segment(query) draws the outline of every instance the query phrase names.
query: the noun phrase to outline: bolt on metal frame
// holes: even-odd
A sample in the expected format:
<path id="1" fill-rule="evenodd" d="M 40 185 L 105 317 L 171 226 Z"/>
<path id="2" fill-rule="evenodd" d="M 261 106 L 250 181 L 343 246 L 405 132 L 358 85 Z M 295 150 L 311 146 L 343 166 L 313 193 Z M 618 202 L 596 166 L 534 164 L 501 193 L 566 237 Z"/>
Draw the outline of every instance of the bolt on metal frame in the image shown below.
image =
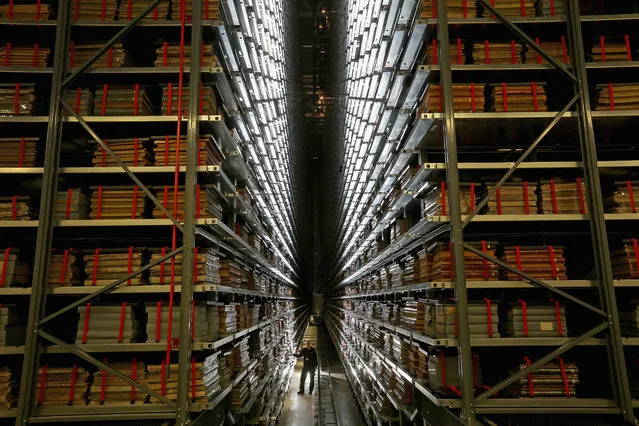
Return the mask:
<path id="1" fill-rule="evenodd" d="M 566 17 L 569 34 L 572 71 L 555 60 L 511 20 L 500 13 L 486 0 L 476 0 L 492 15 L 545 59 L 574 85 L 575 96 L 510 168 L 474 211 L 462 220 L 460 208 L 459 187 L 459 175 L 452 90 L 452 76 L 449 49 L 448 20 L 445 0 L 438 0 L 438 32 L 440 68 L 440 85 L 442 89 L 444 122 L 444 143 L 447 166 L 447 178 L 450 212 L 449 216 L 454 268 L 454 284 L 458 330 L 458 347 L 460 374 L 462 381 L 462 402 L 461 419 L 464 424 L 471 425 L 475 423 L 476 409 L 486 399 L 589 338 L 607 330 L 607 347 L 610 379 L 613 386 L 614 400 L 620 409 L 624 420 L 631 423 L 635 422 L 621 336 L 619 318 L 610 259 L 597 160 L 596 148 L 591 113 L 582 37 L 578 0 L 566 0 L 568 12 Z M 601 308 L 596 307 L 549 285 L 463 242 L 463 230 L 541 141 L 576 103 L 577 109 L 579 135 L 587 194 L 588 209 L 599 289 Z M 602 317 L 601 323 L 579 336 L 571 339 L 535 362 L 486 391 L 475 397 L 472 370 L 472 352 L 468 324 L 468 304 L 464 262 L 465 249 L 516 274 L 534 286 L 540 287 L 594 312 Z M 453 425 L 454 419 L 448 419 Z"/>
<path id="2" fill-rule="evenodd" d="M 39 339 L 41 338 L 66 349 L 80 358 L 100 368 L 159 399 L 171 410 L 176 410 L 177 425 L 184 426 L 190 423 L 189 400 L 190 360 L 192 347 L 189 340 L 180 344 L 178 354 L 178 403 L 169 399 L 103 363 L 79 347 L 67 343 L 42 329 L 45 323 L 79 306 L 113 290 L 122 283 L 183 252 L 180 315 L 180 335 L 191 335 L 190 313 L 193 290 L 193 265 L 195 241 L 195 194 L 197 174 L 196 163 L 198 144 L 199 118 L 198 114 L 199 84 L 189 84 L 189 106 L 187 134 L 187 154 L 185 188 L 185 205 L 184 224 L 180 223 L 104 142 L 85 120 L 64 102 L 63 98 L 65 89 L 84 73 L 111 47 L 141 23 L 143 19 L 165 0 L 156 0 L 114 35 L 88 62 L 68 76 L 67 57 L 70 39 L 72 0 L 60 0 L 58 10 L 54 63 L 44 166 L 39 225 L 37 234 L 31 298 L 27 328 L 31 333 L 27 332 L 16 421 L 16 426 L 28 423 L 32 413 L 35 390 L 35 374 L 39 369 L 39 363 L 42 350 Z M 64 110 L 70 113 L 103 149 L 107 152 L 135 183 L 171 221 L 176 229 L 183 233 L 183 244 L 168 254 L 45 317 L 48 271 L 55 222 L 54 218 L 64 115 Z M 190 81 L 199 81 L 201 73 L 201 55 L 200 46 L 202 38 L 201 2 L 195 1 L 192 7 L 193 16 L 191 42 Z M 184 120 L 179 111 L 177 120 Z"/>

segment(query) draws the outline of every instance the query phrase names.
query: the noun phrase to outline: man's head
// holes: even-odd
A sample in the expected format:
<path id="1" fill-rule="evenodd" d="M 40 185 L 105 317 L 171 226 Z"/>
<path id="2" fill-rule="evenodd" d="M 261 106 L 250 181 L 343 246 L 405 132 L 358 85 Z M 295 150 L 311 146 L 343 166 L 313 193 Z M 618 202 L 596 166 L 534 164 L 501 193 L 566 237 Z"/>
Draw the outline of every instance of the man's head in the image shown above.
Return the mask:
<path id="1" fill-rule="evenodd" d="M 312 342 L 311 340 L 307 340 L 306 343 L 307 348 L 311 348 L 312 346 Z"/>

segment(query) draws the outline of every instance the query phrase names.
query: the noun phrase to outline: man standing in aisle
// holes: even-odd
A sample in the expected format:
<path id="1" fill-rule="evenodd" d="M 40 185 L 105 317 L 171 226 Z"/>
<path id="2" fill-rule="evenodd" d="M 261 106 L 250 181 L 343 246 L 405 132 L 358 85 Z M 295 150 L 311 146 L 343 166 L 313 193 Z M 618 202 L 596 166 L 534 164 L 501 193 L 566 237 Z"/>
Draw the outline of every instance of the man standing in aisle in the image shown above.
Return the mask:
<path id="1" fill-rule="evenodd" d="M 298 353 L 294 355 L 298 358 L 303 358 L 304 360 L 303 367 L 301 375 L 300 384 L 300 389 L 298 394 L 304 394 L 304 388 L 307 374 L 310 374 L 309 394 L 312 394 L 314 389 L 315 371 L 317 367 L 318 362 L 316 349 L 312 345 L 312 341 L 307 339 L 306 346 Z"/>

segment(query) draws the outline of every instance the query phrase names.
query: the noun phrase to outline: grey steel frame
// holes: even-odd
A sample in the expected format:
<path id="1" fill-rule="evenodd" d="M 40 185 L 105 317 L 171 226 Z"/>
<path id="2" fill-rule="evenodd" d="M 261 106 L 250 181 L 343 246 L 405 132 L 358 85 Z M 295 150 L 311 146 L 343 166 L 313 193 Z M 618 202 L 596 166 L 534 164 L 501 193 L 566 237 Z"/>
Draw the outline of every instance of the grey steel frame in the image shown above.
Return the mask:
<path id="1" fill-rule="evenodd" d="M 96 359 L 87 352 L 58 338 L 42 329 L 45 323 L 74 308 L 112 290 L 129 279 L 183 252 L 180 315 L 180 335 L 190 335 L 190 302 L 193 296 L 193 260 L 195 244 L 195 193 L 197 172 L 196 165 L 199 124 L 198 108 L 199 84 L 189 84 L 189 111 L 187 129 L 187 158 L 185 182 L 185 206 L 184 225 L 177 221 L 125 164 L 114 154 L 92 128 L 63 101 L 64 90 L 115 44 L 139 24 L 157 6 L 165 0 L 156 0 L 143 12 L 117 32 L 86 64 L 67 76 L 67 54 L 70 42 L 71 14 L 71 0 L 60 0 L 56 33 L 54 65 L 49 113 L 40 210 L 40 218 L 36 241 L 33 276 L 33 288 L 29 311 L 26 339 L 17 415 L 15 422 L 16 426 L 27 424 L 31 418 L 35 391 L 35 373 L 39 368 L 39 362 L 42 351 L 39 338 L 63 347 L 79 357 L 159 399 L 171 410 L 176 410 L 177 425 L 184 426 L 190 423 L 189 398 L 188 394 L 190 374 L 191 342 L 179 344 L 178 362 L 181 367 L 178 373 L 178 403 L 172 401 Z M 183 234 L 183 245 L 165 256 L 45 317 L 48 271 L 54 227 L 54 217 L 63 123 L 63 110 L 68 111 L 105 150 Z M 193 17 L 191 41 L 192 58 L 190 68 L 190 81 L 199 81 L 201 72 L 200 66 L 202 30 L 201 12 L 202 3 L 195 1 L 192 10 Z M 177 120 L 183 120 L 180 111 Z"/>
<path id="2" fill-rule="evenodd" d="M 443 96 L 445 154 L 447 165 L 447 182 L 449 190 L 450 227 L 454 268 L 454 284 L 457 312 L 459 366 L 462 379 L 462 407 L 460 419 L 464 424 L 471 425 L 476 422 L 476 408 L 489 397 L 590 337 L 607 330 L 607 345 L 610 376 L 616 404 L 620 408 L 624 421 L 631 423 L 635 422 L 621 336 L 619 318 L 614 287 L 597 160 L 584 54 L 578 0 L 566 0 L 568 13 L 566 18 L 569 32 L 572 72 L 556 61 L 515 24 L 496 10 L 485 0 L 477 0 L 483 6 L 509 29 L 536 51 L 564 76 L 574 84 L 575 96 L 513 165 L 472 214 L 462 221 L 460 208 L 459 185 L 459 174 L 452 91 L 452 76 L 449 52 L 448 18 L 445 0 L 438 0 L 438 31 L 440 67 L 440 80 Z M 463 230 L 481 209 L 532 151 L 575 103 L 578 113 L 579 139 L 582 153 L 591 231 L 599 289 L 601 308 L 596 307 L 534 278 L 465 243 L 463 239 Z M 531 283 L 594 312 L 602 317 L 602 322 L 590 330 L 558 347 L 526 368 L 509 377 L 490 389 L 475 397 L 472 372 L 472 357 L 468 321 L 468 305 L 464 263 L 464 249 L 506 268 Z M 458 420 L 445 416 L 440 420 L 446 424 L 457 424 Z"/>

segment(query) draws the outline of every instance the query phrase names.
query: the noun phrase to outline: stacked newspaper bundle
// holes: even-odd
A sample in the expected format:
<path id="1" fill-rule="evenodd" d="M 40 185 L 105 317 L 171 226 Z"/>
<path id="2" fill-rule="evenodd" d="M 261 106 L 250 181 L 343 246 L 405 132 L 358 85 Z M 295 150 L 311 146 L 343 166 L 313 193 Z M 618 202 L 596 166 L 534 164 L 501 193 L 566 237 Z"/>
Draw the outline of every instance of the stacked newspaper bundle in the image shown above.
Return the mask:
<path id="1" fill-rule="evenodd" d="M 231 394 L 231 403 L 234 410 L 238 410 L 243 407 L 246 402 L 250 396 L 249 391 L 248 381 L 246 377 L 240 381 L 240 382 L 233 386 Z"/>
<path id="2" fill-rule="evenodd" d="M 449 214 L 449 203 L 448 194 L 445 183 L 442 182 L 439 186 L 428 192 L 421 202 L 422 217 L 428 217 L 437 215 L 446 216 Z M 475 183 L 462 182 L 459 187 L 461 210 L 461 214 L 469 214 L 474 211 L 479 199 Z"/>
<path id="3" fill-rule="evenodd" d="M 415 376 L 419 382 L 423 384 L 427 383 L 428 379 L 428 364 L 429 356 L 427 351 L 420 347 L 416 345 L 413 346 L 412 357 L 412 363 L 414 371 Z"/>
<path id="4" fill-rule="evenodd" d="M 219 273 L 221 278 L 221 285 L 240 288 L 242 281 L 241 269 L 239 264 L 232 260 L 221 260 L 220 263 Z"/>
<path id="5" fill-rule="evenodd" d="M 45 68 L 47 65 L 50 53 L 50 49 L 38 45 L 30 46 L 20 46 L 9 43 L 0 46 L 0 64 L 10 67 L 26 67 Z"/>
<path id="6" fill-rule="evenodd" d="M 90 303 L 84 306 L 77 307 L 79 316 L 77 331 L 75 340 L 76 344 L 90 344 L 94 345 L 122 343 L 134 343 L 144 341 L 144 318 L 138 310 L 136 305 L 123 302 L 122 304 L 112 305 L 93 305 Z"/>
<path id="7" fill-rule="evenodd" d="M 587 214 L 586 191 L 585 183 L 581 178 L 574 181 L 567 181 L 558 179 L 554 179 L 549 181 L 543 180 L 540 183 L 538 193 L 538 201 L 540 212 L 544 214 Z"/>
<path id="8" fill-rule="evenodd" d="M 180 45 L 177 43 L 172 43 L 164 42 L 161 46 L 156 49 L 157 58 L 154 62 L 154 66 L 157 68 L 168 67 L 178 67 L 180 64 Z M 202 44 L 201 51 L 201 66 L 215 68 L 220 67 L 220 64 L 211 44 Z M 184 56 L 183 65 L 185 69 L 189 69 L 191 62 L 191 46 L 187 43 L 184 47 Z"/>
<path id="9" fill-rule="evenodd" d="M 484 84 L 466 83 L 452 84 L 453 105 L 455 112 L 480 112 L 484 110 Z M 419 113 L 438 113 L 443 112 L 441 100 L 442 100 L 442 94 L 439 84 L 430 83 L 428 86 L 425 94 L 420 104 Z"/>
<path id="10" fill-rule="evenodd" d="M 565 4 L 565 0 L 537 0 L 536 8 L 537 16 L 544 17 L 566 16 Z"/>
<path id="11" fill-rule="evenodd" d="M 69 188 L 67 191 L 57 191 L 55 205 L 55 220 L 88 220 L 90 215 L 90 198 L 87 194 L 83 193 L 81 189 L 75 188 Z"/>
<path id="12" fill-rule="evenodd" d="M 145 217 L 146 209 L 144 192 L 136 186 L 91 186 L 91 208 L 90 219 L 137 219 Z"/>
<path id="13" fill-rule="evenodd" d="M 153 0 L 120 0 L 120 4 L 118 14 L 118 19 L 122 21 L 129 21 L 134 19 L 141 14 L 153 4 Z M 171 2 L 167 1 L 163 1 L 158 4 L 156 8 L 143 18 L 146 20 L 165 20 L 169 17 L 171 9 Z"/>
<path id="14" fill-rule="evenodd" d="M 134 386 L 117 377 L 112 376 L 105 370 L 100 369 L 93 374 L 93 382 L 89 396 L 89 405 L 118 405 L 143 404 L 147 398 L 147 394 Z M 108 363 L 109 367 L 114 369 L 136 381 L 144 381 L 145 375 L 145 363 L 138 361 L 135 358 L 130 362 L 122 361 Z"/>
<path id="15" fill-rule="evenodd" d="M 568 280 L 567 275 L 563 247 L 559 246 L 506 246 L 500 256 L 500 260 L 540 280 Z M 501 278 L 506 281 L 522 279 L 516 274 L 504 269 Z"/>
<path id="16" fill-rule="evenodd" d="M 0 346 L 24 346 L 26 333 L 26 323 L 25 318 L 20 317 L 15 305 L 0 305 Z"/>
<path id="17" fill-rule="evenodd" d="M 181 370 L 177 364 L 166 365 L 164 361 L 159 365 L 146 365 L 147 376 L 142 382 L 156 392 L 171 400 L 177 400 L 178 388 L 178 372 Z M 189 398 L 191 402 L 207 404 L 206 388 L 203 381 L 204 372 L 203 371 L 203 363 L 192 360 L 190 367 L 196 374 L 191 374 L 189 392 Z M 152 403 L 162 403 L 159 400 L 151 396 L 149 400 Z"/>
<path id="18" fill-rule="evenodd" d="M 566 64 L 570 64 L 570 56 L 566 39 L 563 35 L 561 41 L 549 41 L 551 42 L 541 41 L 538 37 L 536 40 L 538 45 L 555 60 L 560 63 Z M 526 46 L 525 53 L 526 63 L 546 64 L 549 62 L 530 46 Z"/>
<path id="19" fill-rule="evenodd" d="M 551 304 L 529 304 L 523 301 L 517 304 L 507 304 L 503 315 L 501 319 L 502 332 L 507 336 L 512 337 L 567 337 L 567 325 L 564 306 L 558 302 Z"/>
<path id="20" fill-rule="evenodd" d="M 130 66 L 132 62 L 130 55 L 122 43 L 116 43 L 111 47 L 92 64 L 90 68 L 113 68 Z M 78 68 L 83 66 L 91 60 L 100 50 L 104 46 L 101 44 L 77 44 L 71 41 L 69 60 L 69 68 Z"/>
<path id="21" fill-rule="evenodd" d="M 407 300 L 402 308 L 401 321 L 402 327 L 424 333 L 424 318 L 426 301 L 421 299 L 417 300 Z"/>
<path id="22" fill-rule="evenodd" d="M 37 155 L 37 146 L 40 138 L 32 138 L 23 137 L 21 138 L 0 138 L 0 167 L 32 167 L 36 165 Z"/>
<path id="23" fill-rule="evenodd" d="M 443 351 L 438 354 L 431 354 L 428 358 L 428 382 L 430 387 L 437 390 L 445 395 L 454 396 L 460 396 L 459 391 L 462 384 L 459 374 L 458 362 L 458 356 L 454 353 L 444 353 Z M 480 359 L 475 357 L 473 376 L 474 374 L 474 379 L 475 387 L 483 387 Z"/>
<path id="24" fill-rule="evenodd" d="M 243 330 L 248 328 L 248 323 L 247 319 L 248 315 L 248 305 L 245 301 L 245 303 L 239 303 L 235 305 L 236 309 L 237 319 L 237 324 L 238 330 Z"/>
<path id="25" fill-rule="evenodd" d="M 623 240 L 623 245 L 622 246 L 611 251 L 611 260 L 613 271 L 613 275 L 615 279 L 630 279 L 639 277 L 639 244 L 636 239 L 630 239 L 628 240 Z"/>
<path id="26" fill-rule="evenodd" d="M 536 15 L 536 9 L 535 0 L 490 0 L 492 6 L 498 12 L 504 16 L 514 18 L 534 18 Z M 487 18 L 491 16 L 491 13 L 481 5 L 479 5 L 479 16 Z"/>
<path id="27" fill-rule="evenodd" d="M 594 45 L 590 54 L 590 59 L 594 62 L 626 61 L 632 61 L 632 52 L 629 48 L 629 44 L 623 38 L 607 37 L 602 36 L 595 45 Z"/>
<path id="28" fill-rule="evenodd" d="M 210 402 L 223 390 L 220 372 L 220 367 L 219 352 L 217 352 L 212 355 L 206 357 L 202 367 L 203 371 L 202 381 L 206 391 L 206 399 Z"/>
<path id="29" fill-rule="evenodd" d="M 394 398 L 399 404 L 404 405 L 410 406 L 413 402 L 413 384 L 409 381 L 402 375 L 395 375 L 397 376 L 395 389 L 393 393 Z"/>
<path id="30" fill-rule="evenodd" d="M 179 88 L 177 84 L 170 84 L 163 87 L 162 104 L 162 115 L 177 115 L 179 104 Z M 213 87 L 206 85 L 200 85 L 199 106 L 198 114 L 209 115 L 213 115 L 217 113 L 217 99 Z M 189 87 L 185 85 L 182 89 L 182 103 L 181 101 L 182 114 L 188 113 L 189 103 Z"/>
<path id="31" fill-rule="evenodd" d="M 82 265 L 82 255 L 74 249 L 66 249 L 60 250 L 54 249 L 50 257 L 48 279 L 48 287 L 67 286 L 80 285 L 83 279 L 84 269 Z"/>
<path id="32" fill-rule="evenodd" d="M 146 89 L 138 84 L 134 85 L 118 86 L 110 86 L 106 84 L 95 89 L 95 110 L 94 108 L 95 115 L 106 116 L 126 116 L 153 115 L 153 106 L 147 94 Z"/>
<path id="33" fill-rule="evenodd" d="M 489 200 L 487 205 L 489 214 L 508 215 L 537 214 L 538 210 L 537 193 L 537 183 L 529 182 L 507 182 L 498 189 L 493 197 Z M 495 185 L 487 184 L 486 190 L 491 191 Z"/>
<path id="34" fill-rule="evenodd" d="M 0 197 L 0 221 L 26 221 L 35 219 L 36 215 L 32 207 L 31 198 L 28 196 L 12 196 L 10 197 Z"/>
<path id="35" fill-rule="evenodd" d="M 77 114 L 83 116 L 92 116 L 94 113 L 94 103 L 95 97 L 93 92 L 91 89 L 78 87 L 77 89 L 69 90 L 65 90 L 63 97 L 64 102 Z M 65 108 L 63 113 L 67 116 L 72 114 Z"/>
<path id="36" fill-rule="evenodd" d="M 147 140 L 139 138 L 127 138 L 125 139 L 115 139 L 103 140 L 109 149 L 117 156 L 118 161 L 108 153 L 101 145 L 95 144 L 95 150 L 93 151 L 92 162 L 92 167 L 119 167 L 119 161 L 127 165 L 136 167 L 153 166 L 155 162 L 153 152 Z"/>
<path id="37" fill-rule="evenodd" d="M 524 51 L 522 44 L 512 39 L 510 43 L 500 42 L 491 42 L 487 40 L 483 42 L 475 42 L 473 45 L 473 56 L 474 64 L 522 64 L 524 57 L 523 53 Z"/>
<path id="38" fill-rule="evenodd" d="M 16 4 L 12 1 L 7 4 L 0 5 L 0 19 L 19 20 L 48 20 L 51 18 L 53 10 L 50 4 L 43 3 L 25 4 Z"/>
<path id="39" fill-rule="evenodd" d="M 202 0 L 202 17 L 206 20 L 220 20 L 220 0 Z M 192 16 L 193 4 L 193 0 L 185 0 L 185 6 L 183 11 L 181 1 L 172 1 L 172 19 L 177 20 L 181 19 L 183 13 L 187 18 Z"/>
<path id="40" fill-rule="evenodd" d="M 142 267 L 144 263 L 144 249 L 131 246 L 127 248 L 101 249 L 97 249 L 92 252 L 85 252 L 84 260 L 86 276 L 84 286 L 105 286 L 121 278 Z M 146 280 L 144 280 L 140 274 L 124 283 L 126 285 L 135 285 L 146 284 Z"/>
<path id="41" fill-rule="evenodd" d="M 73 2 L 73 19 L 76 21 L 80 20 L 83 21 L 111 21 L 116 19 L 117 17 L 119 2 L 118 0 L 77 0 Z"/>
<path id="42" fill-rule="evenodd" d="M 81 406 L 86 405 L 88 391 L 90 384 L 90 375 L 85 369 L 74 364 L 72 367 L 60 367 L 50 366 L 46 364 L 39 368 L 36 396 L 36 402 L 39 407 L 71 406 Z"/>
<path id="43" fill-rule="evenodd" d="M 25 116 L 43 115 L 43 110 L 37 96 L 35 88 L 35 84 L 23 83 L 18 84 L 0 84 L 0 116 Z"/>
<path id="44" fill-rule="evenodd" d="M 238 332 L 237 323 L 237 314 L 236 309 L 234 304 L 230 304 L 218 307 L 219 325 L 219 337 L 225 337 L 234 333 Z"/>
<path id="45" fill-rule="evenodd" d="M 174 285 L 182 285 L 183 277 L 181 273 L 182 268 L 183 254 L 178 252 L 178 254 L 151 268 L 148 279 L 149 284 L 156 285 L 169 285 L 172 281 Z M 203 254 L 199 249 L 194 255 L 193 283 L 203 283 L 208 282 L 208 268 L 207 263 L 210 250 L 206 249 Z M 172 251 L 167 247 L 160 249 L 151 249 L 151 255 L 150 262 L 158 261 Z"/>
<path id="46" fill-rule="evenodd" d="M 486 101 L 485 110 L 491 112 L 531 112 L 548 111 L 547 101 L 545 89 L 546 82 L 533 83 L 512 83 L 490 84 L 488 93 L 486 97 Z"/>
<path id="47" fill-rule="evenodd" d="M 391 287 L 398 287 L 402 285 L 402 278 L 403 272 L 401 266 L 397 263 L 392 263 L 388 268 L 388 269 L 390 276 Z"/>
<path id="48" fill-rule="evenodd" d="M 173 305 L 172 314 L 171 341 L 175 343 L 182 339 L 186 340 L 190 338 L 194 342 L 204 342 L 208 341 L 208 326 L 206 305 L 202 304 L 194 304 L 192 307 L 192 312 L 190 316 L 191 324 L 191 336 L 180 336 L 180 321 L 181 317 L 179 304 Z M 166 343 L 168 338 L 169 324 L 170 307 L 167 303 L 159 302 L 146 303 L 147 322 L 146 326 L 147 342 Z"/>
<path id="49" fill-rule="evenodd" d="M 623 110 L 634 110 L 639 109 L 639 95 L 637 94 L 639 89 L 639 83 L 611 83 L 607 84 L 597 84 L 593 98 L 593 103 L 596 110 L 606 111 Z"/>
<path id="50" fill-rule="evenodd" d="M 500 338 L 499 326 L 498 303 L 485 302 L 469 302 L 468 307 L 468 319 L 471 338 Z M 432 337 L 453 339 L 457 337 L 456 314 L 456 307 L 454 303 L 436 302 L 430 302 L 434 304 L 434 325 L 431 317 L 429 317 L 429 322 L 428 332 L 432 332 L 433 328 L 435 333 Z M 428 315 L 432 315 L 432 310 L 428 309 Z"/>
<path id="51" fill-rule="evenodd" d="M 197 185 L 195 189 L 195 212 L 196 218 L 222 218 L 223 210 L 217 195 L 218 191 L 214 186 L 208 185 Z M 167 210 L 172 214 L 174 210 L 174 203 L 176 195 L 174 187 L 166 185 L 164 186 L 154 186 L 150 188 L 155 191 L 158 199 Z M 177 216 L 183 219 L 185 208 L 185 190 L 183 186 L 179 186 L 177 194 Z M 166 218 L 165 213 L 156 205 L 154 205 L 153 214 L 153 218 Z"/>
<path id="52" fill-rule="evenodd" d="M 413 254 L 406 256 L 403 260 L 403 272 L 402 281 L 403 285 L 409 285 L 414 284 L 419 282 L 419 262 L 417 256 Z"/>
<path id="53" fill-rule="evenodd" d="M 576 387 L 579 382 L 579 369 L 576 363 L 571 363 L 565 362 L 560 358 L 557 359 L 544 365 L 533 372 L 522 377 L 519 382 L 509 387 L 509 391 L 516 396 L 525 397 L 550 397 L 565 398 L 576 397 Z M 520 371 L 526 368 L 531 362 L 530 358 L 524 357 L 524 359 L 513 373 Z"/>
<path id="54" fill-rule="evenodd" d="M 20 256 L 20 250 L 12 247 L 0 249 L 0 281 L 2 284 L 0 287 L 23 287 L 30 283 L 31 275 L 31 270 L 28 262 Z"/>
<path id="55" fill-rule="evenodd" d="M 433 254 L 426 251 L 427 250 L 422 250 L 418 253 L 419 259 L 419 268 L 420 272 L 419 279 L 420 282 L 430 282 L 432 279 Z"/>
<path id="56" fill-rule="evenodd" d="M 0 366 L 0 406 L 4 409 L 8 409 L 14 407 L 17 400 L 17 396 L 14 392 L 14 388 L 17 381 L 12 375 L 10 368 L 5 366 Z"/>
<path id="57" fill-rule="evenodd" d="M 447 15 L 449 19 L 460 18 L 475 18 L 477 15 L 477 5 L 475 0 L 448 0 L 446 3 Z M 437 18 L 437 0 L 421 0 L 420 19 L 424 19 Z"/>
<path id="58" fill-rule="evenodd" d="M 472 252 L 465 251 L 464 256 L 466 280 L 497 280 L 499 277 L 499 267 L 495 264 Z M 433 256 L 433 270 L 432 281 L 451 281 L 454 277 L 454 268 L 452 254 L 452 246 L 447 243 L 437 243 Z M 480 250 L 490 256 L 495 256 L 495 247 L 486 243 L 476 244 Z"/>
<path id="59" fill-rule="evenodd" d="M 624 213 L 637 213 L 637 205 L 635 200 L 639 200 L 639 182 L 635 181 L 619 181 L 614 183 L 616 188 L 604 201 L 607 213 L 615 213 L 619 214 Z"/>
<path id="60" fill-rule="evenodd" d="M 620 318 L 622 335 L 625 337 L 639 337 L 639 304 L 636 302 L 632 302 L 630 306 L 626 309 L 620 310 L 619 314 Z"/>
<path id="61" fill-rule="evenodd" d="M 176 166 L 176 156 L 178 152 L 177 139 L 175 136 L 157 136 L 152 138 L 154 158 L 155 158 L 155 165 L 160 166 Z M 200 135 L 198 145 L 197 166 L 220 165 L 224 157 L 213 135 Z M 179 156 L 178 160 L 180 165 L 183 166 L 187 164 L 187 139 L 185 136 L 180 138 Z"/>

